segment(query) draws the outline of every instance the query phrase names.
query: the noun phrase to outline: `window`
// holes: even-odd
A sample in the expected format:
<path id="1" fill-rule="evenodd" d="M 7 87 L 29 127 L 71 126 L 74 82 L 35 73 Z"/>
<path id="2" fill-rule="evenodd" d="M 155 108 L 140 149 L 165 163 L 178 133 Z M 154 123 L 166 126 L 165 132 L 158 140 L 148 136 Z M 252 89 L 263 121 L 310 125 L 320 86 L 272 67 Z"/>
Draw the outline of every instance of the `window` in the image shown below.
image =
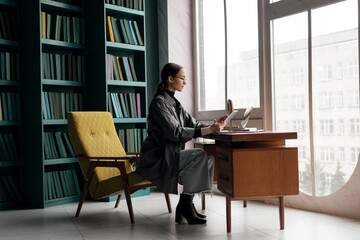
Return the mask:
<path id="1" fill-rule="evenodd" d="M 357 163 L 360 151 L 360 147 L 351 147 L 351 157 L 350 159 L 352 164 L 356 164 Z"/>
<path id="2" fill-rule="evenodd" d="M 360 135 L 360 119 L 352 119 L 348 120 L 350 121 L 350 134 L 353 135 Z"/>
<path id="3" fill-rule="evenodd" d="M 334 131 L 334 127 L 333 120 L 320 120 L 320 134 L 323 135 L 332 135 Z"/>
<path id="4" fill-rule="evenodd" d="M 343 75 L 343 70 L 342 63 L 338 63 L 336 75 L 337 79 L 342 79 Z"/>
<path id="5" fill-rule="evenodd" d="M 350 177 L 358 160 L 359 149 L 354 147 L 349 151 L 343 146 L 360 146 L 360 131 L 358 63 L 358 0 L 337 1 L 325 0 L 322 7 L 318 1 L 309 1 L 310 7 L 299 4 L 296 8 L 293 4 L 291 10 L 271 8 L 270 15 L 271 23 L 271 62 L 273 89 L 272 98 L 273 130 L 283 129 L 282 125 L 286 119 L 295 123 L 294 128 L 303 131 L 296 141 L 289 141 L 289 145 L 300 146 L 307 151 L 308 160 L 299 161 L 299 175 L 301 191 L 316 196 L 322 196 L 330 194 L 342 187 Z M 284 72 L 292 73 L 293 84 L 285 85 L 280 81 Z M 285 95 L 291 100 L 291 107 L 287 112 L 285 105 Z M 303 69 L 304 81 L 294 82 L 302 76 L 296 69 Z M 288 0 L 289 6 L 297 1 Z M 299 96 L 304 96 L 301 102 Z M 312 176 L 315 177 L 313 186 Z M 293 10 L 299 7 L 298 12 Z M 311 168 L 312 164 L 315 168 Z"/>
<path id="6" fill-rule="evenodd" d="M 328 108 L 332 107 L 332 92 L 327 91 L 325 92 L 320 92 L 319 95 L 319 108 Z"/>
<path id="7" fill-rule="evenodd" d="M 321 81 L 328 81 L 332 79 L 332 66 L 330 65 L 322 65 L 317 68 L 318 70 L 318 77 L 319 75 L 318 80 Z"/>
<path id="8" fill-rule="evenodd" d="M 223 0 L 199 0 L 197 6 L 198 12 L 197 16 L 198 28 L 198 41 L 197 45 L 198 53 L 198 58 L 202 60 L 198 66 L 199 78 L 197 90 L 198 106 L 198 110 L 203 111 L 218 110 L 225 109 L 225 33 Z"/>
<path id="9" fill-rule="evenodd" d="M 350 63 L 349 61 L 348 68 L 348 74 L 350 78 L 354 78 L 358 76 L 358 62 L 356 61 L 351 61 Z"/>
<path id="10" fill-rule="evenodd" d="M 197 66 L 198 73 L 197 92 L 198 110 L 204 112 L 205 115 L 214 111 L 225 110 L 227 99 L 232 99 L 235 108 L 240 109 L 249 107 L 260 108 L 259 64 L 258 44 L 259 40 L 258 35 L 258 1 L 248 0 L 244 1 L 232 0 L 197 0 L 196 8 L 197 22 L 196 28 L 198 61 Z"/>
<path id="11" fill-rule="evenodd" d="M 355 90 L 352 90 L 348 91 L 348 100 L 349 98 L 348 105 L 350 107 L 358 107 L 359 105 L 359 91 Z"/>

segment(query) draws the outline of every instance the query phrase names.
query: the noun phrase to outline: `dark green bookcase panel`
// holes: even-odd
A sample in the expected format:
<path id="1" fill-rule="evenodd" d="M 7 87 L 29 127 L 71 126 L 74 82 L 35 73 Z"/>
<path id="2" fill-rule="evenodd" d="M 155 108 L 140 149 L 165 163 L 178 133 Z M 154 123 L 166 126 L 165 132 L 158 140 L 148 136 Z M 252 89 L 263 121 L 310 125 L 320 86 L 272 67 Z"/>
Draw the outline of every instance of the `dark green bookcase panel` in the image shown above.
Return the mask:
<path id="1" fill-rule="evenodd" d="M 15 1 L 0 0 L 0 209 L 6 209 L 18 206 L 22 202 L 21 179 L 21 168 L 20 170 L 21 148 L 20 140 L 21 132 L 21 96 L 20 92 L 21 84 L 21 78 L 19 70 L 19 48 L 18 15 L 18 3 Z"/>
<path id="2" fill-rule="evenodd" d="M 125 133 L 125 140 L 120 138 L 125 149 L 140 150 L 139 146 L 127 147 L 131 143 L 141 145 L 140 141 L 146 134 L 147 98 L 147 67 L 145 11 L 142 11 L 106 3 L 108 1 L 87 1 L 85 7 L 88 11 L 85 12 L 87 23 L 86 35 L 87 43 L 86 59 L 87 65 L 87 105 L 89 110 L 98 111 L 110 111 L 113 115 L 115 124 L 117 131 L 128 131 L 127 138 Z M 121 27 L 124 22 L 132 25 L 134 30 L 131 35 L 133 41 L 125 40 L 125 35 L 129 38 Z M 110 36 L 109 20 L 111 23 L 113 35 L 117 27 L 117 37 L 112 40 Z M 146 190 L 133 195 L 146 195 L 150 192 Z M 127 107 L 127 117 L 124 113 L 125 106 L 124 102 L 121 98 L 125 99 Z M 136 36 L 134 25 L 135 20 L 138 32 Z M 115 198 L 108 198 L 104 201 L 110 201 L 115 200 Z M 145 1 L 141 1 L 143 9 L 145 9 Z M 114 111 L 119 111 L 123 114 L 116 115 Z M 137 45 L 135 45 L 134 38 L 136 39 Z M 97 96 L 96 99 L 89 96 Z M 131 101 L 133 95 L 135 101 Z M 130 128 L 134 132 L 128 132 Z M 94 35 L 98 36 L 96 38 L 92 37 Z M 124 61 L 124 57 L 129 62 Z M 119 110 L 114 110 L 116 106 Z"/>
<path id="3" fill-rule="evenodd" d="M 47 0 L 39 1 L 21 1 L 20 8 L 22 17 L 28 20 L 21 26 L 22 40 L 21 51 L 23 55 L 21 72 L 28 76 L 24 84 L 24 97 L 31 100 L 24 102 L 23 140 L 24 148 L 24 176 L 23 183 L 26 202 L 32 207 L 45 207 L 78 201 L 80 193 L 64 194 L 64 188 L 71 182 L 59 179 L 65 169 L 75 170 L 78 164 L 71 147 L 68 142 L 66 112 L 85 110 L 85 91 L 86 87 L 85 78 L 85 36 L 83 32 L 85 28 L 84 9 L 81 1 L 76 5 Z M 49 178 L 56 183 L 52 189 L 55 193 L 49 197 L 49 188 L 48 182 Z M 78 186 L 77 176 L 74 180 Z"/>

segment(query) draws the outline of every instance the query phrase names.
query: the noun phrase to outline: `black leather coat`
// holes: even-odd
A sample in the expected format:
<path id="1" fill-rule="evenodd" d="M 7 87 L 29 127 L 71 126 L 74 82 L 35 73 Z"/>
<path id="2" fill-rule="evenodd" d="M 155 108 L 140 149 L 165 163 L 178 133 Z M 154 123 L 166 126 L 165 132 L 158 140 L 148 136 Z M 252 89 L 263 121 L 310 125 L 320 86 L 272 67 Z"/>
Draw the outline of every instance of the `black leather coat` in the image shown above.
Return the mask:
<path id="1" fill-rule="evenodd" d="M 184 149 L 185 143 L 193 138 L 195 129 L 209 126 L 199 122 L 190 115 L 181 105 L 177 100 L 172 98 L 166 91 L 163 91 L 153 99 L 150 104 L 148 118 L 148 136 L 145 140 L 141 150 L 141 156 L 137 166 L 137 171 L 144 177 L 148 179 L 158 187 L 163 193 L 172 193 L 177 194 L 177 190 L 179 163 L 179 152 Z M 178 118 L 177 110 L 179 114 Z"/>

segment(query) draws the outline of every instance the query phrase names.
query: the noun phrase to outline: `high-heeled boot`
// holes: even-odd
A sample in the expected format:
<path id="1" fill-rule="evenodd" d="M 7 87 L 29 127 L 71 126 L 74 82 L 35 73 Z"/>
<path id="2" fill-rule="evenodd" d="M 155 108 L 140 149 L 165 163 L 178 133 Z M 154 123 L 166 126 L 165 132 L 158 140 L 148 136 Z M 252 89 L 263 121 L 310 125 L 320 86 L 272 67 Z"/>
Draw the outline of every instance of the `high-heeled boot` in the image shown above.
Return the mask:
<path id="1" fill-rule="evenodd" d="M 194 205 L 193 201 L 194 195 L 192 195 L 192 207 L 194 211 L 196 214 L 196 216 L 203 219 L 206 218 L 206 215 L 205 215 L 198 213 Z"/>
<path id="2" fill-rule="evenodd" d="M 178 204 L 176 208 L 175 222 L 180 223 L 184 220 L 182 219 L 185 218 L 189 224 L 205 224 L 207 220 L 197 217 L 197 216 L 192 206 L 193 195 L 184 194 L 180 194 L 180 199 Z"/>

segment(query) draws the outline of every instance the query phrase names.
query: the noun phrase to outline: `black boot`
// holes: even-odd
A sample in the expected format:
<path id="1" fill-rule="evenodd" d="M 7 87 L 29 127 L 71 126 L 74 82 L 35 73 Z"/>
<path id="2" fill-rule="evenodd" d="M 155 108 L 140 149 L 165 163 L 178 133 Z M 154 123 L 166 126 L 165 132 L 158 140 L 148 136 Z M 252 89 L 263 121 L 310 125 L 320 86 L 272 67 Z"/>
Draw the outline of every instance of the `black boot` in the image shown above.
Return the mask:
<path id="1" fill-rule="evenodd" d="M 185 218 L 189 224 L 205 224 L 207 220 L 197 217 L 197 216 L 193 208 L 192 202 L 193 196 L 194 195 L 180 194 L 180 199 L 178 204 L 176 210 L 175 222 L 180 223 L 182 222 L 183 218 Z"/>
<path id="2" fill-rule="evenodd" d="M 195 212 L 197 217 L 202 219 L 206 218 L 206 215 L 205 215 L 198 213 L 194 205 L 193 201 L 194 195 L 192 195 L 192 207 L 194 211 Z"/>

